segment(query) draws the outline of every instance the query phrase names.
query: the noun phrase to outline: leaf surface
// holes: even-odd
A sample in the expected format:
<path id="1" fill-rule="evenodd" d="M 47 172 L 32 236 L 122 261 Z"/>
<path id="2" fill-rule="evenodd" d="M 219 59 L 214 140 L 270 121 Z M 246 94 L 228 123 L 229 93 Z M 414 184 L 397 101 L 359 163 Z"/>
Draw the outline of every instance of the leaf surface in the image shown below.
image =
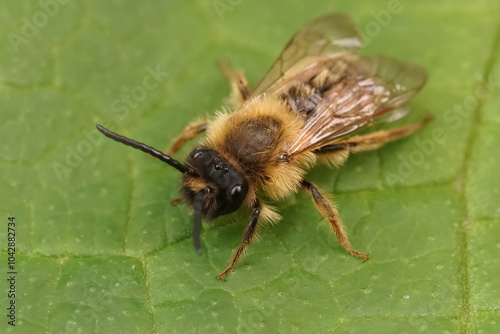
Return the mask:
<path id="1" fill-rule="evenodd" d="M 16 216 L 16 327 L 9 326 L 5 317 L 0 331 L 16 333 L 269 333 L 273 332 L 364 333 L 489 333 L 500 332 L 500 154 L 500 3 L 496 1 L 384 1 L 294 1 L 284 2 L 244 1 L 121 1 L 37 2 L 24 0 L 3 3 L 0 13 L 0 116 L 0 205 L 5 228 L 0 229 L 1 256 L 7 260 L 7 217 Z M 419 121 L 428 111 L 434 115 L 433 121 L 412 137 L 390 144 L 377 151 L 354 155 L 338 170 L 318 165 L 306 178 L 333 193 L 354 248 L 372 256 L 365 264 L 345 253 L 305 192 L 276 203 L 284 221 L 261 232 L 261 242 L 253 246 L 224 284 L 215 278 L 227 265 L 250 215 L 245 210 L 203 226 L 202 241 L 205 251 L 200 257 L 194 252 L 191 239 L 192 219 L 185 207 L 169 204 L 177 195 L 179 173 L 153 158 L 104 138 L 94 129 L 97 122 L 162 150 L 193 119 L 210 116 L 220 108 L 229 88 L 216 63 L 222 57 L 243 70 L 254 87 L 294 32 L 309 19 L 334 11 L 347 12 L 358 24 L 365 40 L 364 55 L 383 54 L 423 65 L 428 69 L 430 81 L 411 104 L 413 112 L 397 125 Z M 175 156 L 181 161 L 196 144 L 192 142 Z M 4 310 L 11 301 L 4 292 L 0 297 Z M 9 290 L 5 278 L 1 290 Z"/>

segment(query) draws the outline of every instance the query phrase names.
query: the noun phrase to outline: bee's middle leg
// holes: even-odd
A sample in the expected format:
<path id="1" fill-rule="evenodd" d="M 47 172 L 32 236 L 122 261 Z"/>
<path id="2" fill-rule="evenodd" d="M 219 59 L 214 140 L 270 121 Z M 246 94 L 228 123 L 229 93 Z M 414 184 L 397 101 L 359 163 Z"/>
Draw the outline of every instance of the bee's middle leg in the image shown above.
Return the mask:
<path id="1" fill-rule="evenodd" d="M 250 89 L 247 80 L 242 72 L 231 70 L 227 64 L 226 60 L 220 58 L 219 65 L 225 77 L 229 80 L 231 87 L 231 92 L 229 98 L 229 102 L 236 108 L 247 99 L 250 95 Z"/>
<path id="2" fill-rule="evenodd" d="M 369 254 L 361 253 L 353 249 L 348 239 L 347 234 L 344 230 L 343 224 L 339 216 L 338 212 L 333 203 L 328 200 L 318 189 L 314 184 L 304 180 L 302 180 L 302 188 L 310 192 L 313 198 L 315 204 L 318 209 L 325 218 L 329 221 L 332 228 L 341 246 L 348 252 L 353 255 L 361 258 L 365 261 L 368 260 Z"/>
<path id="3" fill-rule="evenodd" d="M 251 217 L 249 222 L 246 227 L 243 233 L 243 240 L 233 255 L 232 259 L 229 265 L 224 272 L 218 275 L 219 279 L 224 280 L 226 275 L 233 270 L 237 262 L 240 257 L 244 252 L 248 245 L 255 239 L 256 235 L 257 227 L 258 223 L 258 219 L 262 209 L 261 203 L 257 200 L 254 205 L 254 210 Z"/>

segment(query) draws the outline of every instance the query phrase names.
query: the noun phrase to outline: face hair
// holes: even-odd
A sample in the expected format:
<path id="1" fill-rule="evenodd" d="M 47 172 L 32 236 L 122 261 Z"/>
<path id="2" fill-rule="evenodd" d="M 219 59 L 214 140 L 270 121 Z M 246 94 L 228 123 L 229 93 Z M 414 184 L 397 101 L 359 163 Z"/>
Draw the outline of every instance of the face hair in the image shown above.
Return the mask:
<path id="1" fill-rule="evenodd" d="M 194 214 L 193 237 L 193 243 L 197 253 L 202 254 L 202 250 L 200 242 L 200 235 L 202 216 L 204 194 L 202 190 L 195 195 L 193 202 L 194 206 Z"/>
<path id="2" fill-rule="evenodd" d="M 100 125 L 96 125 L 97 129 L 106 136 L 116 141 L 120 142 L 124 144 L 140 150 L 151 155 L 156 158 L 166 163 L 180 171 L 182 173 L 186 173 L 191 176 L 196 177 L 200 177 L 191 168 L 187 167 L 176 160 L 151 147 L 144 144 L 136 141 L 117 134 L 111 131 Z"/>

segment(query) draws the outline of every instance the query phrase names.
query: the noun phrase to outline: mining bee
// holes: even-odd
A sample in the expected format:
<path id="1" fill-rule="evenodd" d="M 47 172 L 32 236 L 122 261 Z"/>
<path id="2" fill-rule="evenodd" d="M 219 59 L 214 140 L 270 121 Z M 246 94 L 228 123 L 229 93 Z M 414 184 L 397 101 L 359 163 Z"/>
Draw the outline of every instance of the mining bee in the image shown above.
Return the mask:
<path id="1" fill-rule="evenodd" d="M 262 202 L 261 196 L 273 201 L 290 195 L 302 189 L 310 193 L 317 208 L 329 222 L 341 246 L 352 255 L 367 260 L 369 255 L 357 251 L 351 246 L 335 206 L 316 185 L 304 179 L 307 170 L 320 161 L 339 167 L 347 158 L 349 153 L 376 149 L 389 142 L 408 136 L 422 127 L 431 116 L 426 117 L 417 123 L 386 130 L 359 133 L 359 131 L 375 124 L 397 120 L 407 114 L 408 109 L 404 106 L 426 83 L 426 72 L 422 67 L 383 56 L 361 57 L 356 54 L 361 45 L 356 28 L 350 18 L 342 14 L 331 14 L 311 21 L 302 27 L 290 41 L 259 84 L 252 91 L 241 72 L 229 70 L 225 62 L 221 62 L 222 71 L 229 80 L 232 88 L 229 100 L 232 112 L 221 112 L 208 122 L 195 122 L 187 126 L 174 141 L 170 149 L 163 153 L 146 145 L 119 135 L 99 125 L 97 127 L 104 135 L 156 157 L 182 173 L 181 200 L 192 208 L 194 215 L 193 240 L 196 251 L 201 254 L 200 235 L 201 220 L 211 221 L 219 216 L 229 214 L 244 206 L 254 210 L 243 233 L 243 240 L 234 253 L 229 265 L 218 277 L 223 280 L 234 267 L 250 243 L 256 239 L 256 231 L 264 224 L 282 219 L 274 208 Z M 203 133 L 207 135 L 182 163 L 171 157 L 186 141 Z"/>

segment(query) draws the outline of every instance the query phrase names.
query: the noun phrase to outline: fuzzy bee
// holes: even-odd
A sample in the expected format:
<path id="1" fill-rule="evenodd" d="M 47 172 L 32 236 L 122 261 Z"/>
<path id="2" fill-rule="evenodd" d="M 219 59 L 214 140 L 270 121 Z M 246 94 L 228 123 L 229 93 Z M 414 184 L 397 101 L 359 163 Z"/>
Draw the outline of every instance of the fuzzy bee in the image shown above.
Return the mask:
<path id="1" fill-rule="evenodd" d="M 274 208 L 262 202 L 262 195 L 271 200 L 278 200 L 302 189 L 310 193 L 317 208 L 330 224 L 341 246 L 352 255 L 368 260 L 368 255 L 357 251 L 351 246 L 335 206 L 316 185 L 304 179 L 307 170 L 320 161 L 339 167 L 351 153 L 375 149 L 389 142 L 408 136 L 422 127 L 430 117 L 426 117 L 418 123 L 359 135 L 359 131 L 375 124 L 394 121 L 406 115 L 409 109 L 404 106 L 426 83 L 426 71 L 420 67 L 383 56 L 359 57 L 357 52 L 361 45 L 356 28 L 350 18 L 342 14 L 332 14 L 315 19 L 303 26 L 290 41 L 260 83 L 252 91 L 242 73 L 232 71 L 221 61 L 221 66 L 232 87 L 229 101 L 233 112 L 218 113 L 210 122 L 196 122 L 187 126 L 165 154 L 146 145 L 119 135 L 99 125 L 98 129 L 105 135 L 117 141 L 143 151 L 165 162 L 182 173 L 181 200 L 192 208 L 194 215 L 193 240 L 195 249 L 201 254 L 200 235 L 201 220 L 211 221 L 219 216 L 231 213 L 244 206 L 254 210 L 243 233 L 243 241 L 235 251 L 229 265 L 218 277 L 222 280 L 232 270 L 250 243 L 255 240 L 258 227 L 268 222 L 275 222 L 281 218 Z M 186 141 L 206 132 L 205 137 L 182 164 L 171 157 Z"/>

